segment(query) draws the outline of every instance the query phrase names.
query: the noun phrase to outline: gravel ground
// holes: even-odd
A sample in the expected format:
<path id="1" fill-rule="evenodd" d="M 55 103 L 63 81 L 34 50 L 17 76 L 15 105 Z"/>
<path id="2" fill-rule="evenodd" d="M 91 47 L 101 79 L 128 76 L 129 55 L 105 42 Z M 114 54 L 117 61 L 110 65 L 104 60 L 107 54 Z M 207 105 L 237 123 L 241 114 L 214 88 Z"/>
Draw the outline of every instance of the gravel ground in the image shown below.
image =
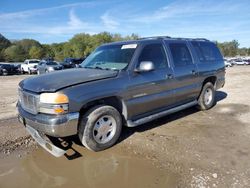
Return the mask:
<path id="1" fill-rule="evenodd" d="M 216 93 L 217 105 L 208 111 L 199 111 L 194 108 L 190 108 L 185 110 L 135 128 L 124 128 L 123 133 L 116 147 L 125 152 L 129 152 L 141 157 L 151 160 L 157 167 L 170 170 L 179 175 L 180 178 L 179 187 L 249 187 L 250 183 L 250 163 L 249 159 L 250 153 L 250 100 L 247 93 L 250 89 L 250 66 L 240 66 L 227 69 L 226 80 L 226 86 Z M 17 122 L 15 108 L 17 89 L 18 82 L 28 76 L 10 76 L 6 77 L 0 77 L 1 86 L 0 95 L 0 157 L 8 157 L 12 152 L 17 154 L 30 152 L 30 149 L 37 147 L 35 143 L 26 132 L 24 128 Z"/>

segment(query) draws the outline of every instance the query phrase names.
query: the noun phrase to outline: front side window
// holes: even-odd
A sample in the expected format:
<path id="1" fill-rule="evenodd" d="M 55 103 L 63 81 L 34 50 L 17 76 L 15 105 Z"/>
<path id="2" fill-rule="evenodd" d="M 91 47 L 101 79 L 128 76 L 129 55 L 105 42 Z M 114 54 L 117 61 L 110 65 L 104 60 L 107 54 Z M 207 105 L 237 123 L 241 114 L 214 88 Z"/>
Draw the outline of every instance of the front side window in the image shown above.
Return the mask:
<path id="1" fill-rule="evenodd" d="M 167 65 L 167 60 L 165 54 L 164 48 L 163 48 L 162 44 L 149 44 L 144 47 L 140 55 L 138 60 L 139 62 L 146 61 L 150 61 L 154 63 L 155 69 L 161 69 L 166 67 Z"/>
<path id="2" fill-rule="evenodd" d="M 90 55 L 85 59 L 81 65 L 81 67 L 86 68 L 104 69 L 117 70 L 121 70 L 127 67 L 131 60 L 136 49 L 137 45 L 138 44 L 125 44 L 123 45 L 112 45 L 102 46 L 98 48 Z"/>
<path id="3" fill-rule="evenodd" d="M 169 46 L 172 56 L 174 64 L 176 67 L 188 65 L 193 63 L 192 60 L 192 58 L 188 48 L 186 44 L 184 43 L 170 43 Z"/>

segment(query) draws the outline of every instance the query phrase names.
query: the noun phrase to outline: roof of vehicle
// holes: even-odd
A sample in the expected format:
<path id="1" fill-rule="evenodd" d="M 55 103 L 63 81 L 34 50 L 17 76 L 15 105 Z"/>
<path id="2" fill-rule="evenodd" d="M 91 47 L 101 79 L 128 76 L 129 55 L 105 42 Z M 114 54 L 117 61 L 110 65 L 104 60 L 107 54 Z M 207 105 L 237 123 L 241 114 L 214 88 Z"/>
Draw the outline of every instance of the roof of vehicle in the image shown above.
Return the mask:
<path id="1" fill-rule="evenodd" d="M 136 40 L 120 41 L 109 43 L 104 44 L 101 46 L 112 45 L 124 45 L 133 43 L 136 44 L 142 43 L 154 40 L 156 41 L 163 40 L 168 40 L 179 41 L 177 40 L 182 41 L 182 40 L 185 41 L 201 41 L 212 42 L 207 39 L 203 38 L 174 38 L 167 36 L 155 36 L 151 37 L 146 37 L 140 38 Z"/>

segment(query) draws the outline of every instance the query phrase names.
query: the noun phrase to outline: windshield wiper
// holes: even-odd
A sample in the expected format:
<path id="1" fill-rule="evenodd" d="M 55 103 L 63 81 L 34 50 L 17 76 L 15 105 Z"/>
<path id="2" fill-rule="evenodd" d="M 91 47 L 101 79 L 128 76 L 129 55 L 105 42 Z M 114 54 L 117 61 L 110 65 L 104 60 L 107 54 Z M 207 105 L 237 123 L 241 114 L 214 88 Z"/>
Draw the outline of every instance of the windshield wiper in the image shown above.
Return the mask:
<path id="1" fill-rule="evenodd" d="M 90 69 L 94 69 L 105 70 L 109 70 L 118 71 L 118 69 L 114 68 L 105 68 L 98 66 L 90 67 L 92 66 L 87 66 L 82 68 Z"/>

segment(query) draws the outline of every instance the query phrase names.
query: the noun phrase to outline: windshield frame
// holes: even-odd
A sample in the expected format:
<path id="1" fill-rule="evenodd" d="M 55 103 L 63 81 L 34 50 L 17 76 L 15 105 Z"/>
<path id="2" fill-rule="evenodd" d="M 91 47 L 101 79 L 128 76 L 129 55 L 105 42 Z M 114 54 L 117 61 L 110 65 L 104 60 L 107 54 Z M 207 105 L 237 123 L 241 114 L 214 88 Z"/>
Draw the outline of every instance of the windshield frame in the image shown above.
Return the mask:
<path id="1" fill-rule="evenodd" d="M 29 61 L 29 64 L 37 64 L 41 61 L 36 60 L 33 60 Z"/>
<path id="2" fill-rule="evenodd" d="M 46 62 L 46 65 L 50 66 L 54 66 L 59 65 L 57 63 L 53 61 L 48 61 L 50 62 Z M 51 63 L 52 63 L 52 64 L 51 65 Z"/>
<path id="3" fill-rule="evenodd" d="M 98 69 L 106 70 L 119 71 L 123 71 L 127 70 L 134 58 L 136 54 L 136 52 L 139 46 L 139 43 L 136 41 L 133 41 L 129 42 L 120 43 L 112 44 L 108 44 L 102 45 L 96 48 L 83 62 L 78 65 L 81 65 L 79 66 L 83 68 Z M 91 58 L 91 54 L 92 55 L 98 51 L 103 48 L 106 48 L 114 46 L 118 46 L 122 49 L 123 46 L 127 46 L 128 45 L 135 45 L 135 47 L 131 48 L 127 48 L 130 49 L 134 49 L 132 56 L 130 58 L 129 62 L 126 62 L 126 66 L 124 68 L 118 69 L 120 68 L 115 69 L 109 68 L 103 68 L 99 66 L 92 67 L 83 65 L 89 60 L 87 59 Z"/>

